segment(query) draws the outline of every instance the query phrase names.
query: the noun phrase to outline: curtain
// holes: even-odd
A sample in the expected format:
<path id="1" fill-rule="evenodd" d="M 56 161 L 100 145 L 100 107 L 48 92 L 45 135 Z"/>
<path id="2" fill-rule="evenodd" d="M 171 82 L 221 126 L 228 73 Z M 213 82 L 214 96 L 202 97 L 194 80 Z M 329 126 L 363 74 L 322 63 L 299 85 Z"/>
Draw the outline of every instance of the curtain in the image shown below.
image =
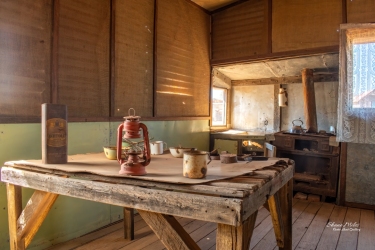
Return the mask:
<path id="1" fill-rule="evenodd" d="M 340 72 L 339 89 L 338 112 L 337 135 L 337 141 L 346 142 L 375 144 L 375 24 L 367 24 L 353 25 L 349 24 L 341 26 L 340 49 Z"/>

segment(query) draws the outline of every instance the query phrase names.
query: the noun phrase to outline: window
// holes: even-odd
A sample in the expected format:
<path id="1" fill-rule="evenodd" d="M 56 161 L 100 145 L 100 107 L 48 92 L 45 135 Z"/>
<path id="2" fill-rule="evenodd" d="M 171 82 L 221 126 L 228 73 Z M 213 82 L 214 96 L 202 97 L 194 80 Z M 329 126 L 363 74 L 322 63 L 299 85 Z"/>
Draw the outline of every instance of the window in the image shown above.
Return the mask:
<path id="1" fill-rule="evenodd" d="M 227 89 L 219 88 L 214 87 L 213 89 L 212 87 L 212 126 L 226 126 L 227 122 L 227 93 Z"/>
<path id="2" fill-rule="evenodd" d="M 373 42 L 365 43 L 353 44 L 353 83 L 353 108 L 375 108 L 375 43 Z"/>
<path id="3" fill-rule="evenodd" d="M 337 134 L 337 140 L 343 142 L 366 143 L 375 144 L 375 24 L 342 24 L 340 27 L 340 66 L 339 89 L 338 111 Z"/>

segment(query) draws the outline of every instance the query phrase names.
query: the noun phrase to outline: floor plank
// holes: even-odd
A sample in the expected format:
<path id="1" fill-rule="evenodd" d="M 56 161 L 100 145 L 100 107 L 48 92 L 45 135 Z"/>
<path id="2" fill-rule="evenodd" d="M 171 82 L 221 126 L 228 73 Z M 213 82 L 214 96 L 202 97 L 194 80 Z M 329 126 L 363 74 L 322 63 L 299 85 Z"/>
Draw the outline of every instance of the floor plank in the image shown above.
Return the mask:
<path id="1" fill-rule="evenodd" d="M 292 242 L 292 248 L 295 249 L 306 232 L 308 228 L 318 212 L 323 203 L 319 202 L 311 202 L 307 207 L 297 219 L 293 225 L 292 232 L 293 241 Z"/>
<path id="2" fill-rule="evenodd" d="M 256 250 L 266 250 L 270 249 L 271 250 L 277 248 L 278 250 L 274 232 L 271 228 L 262 240 L 251 249 Z M 292 214 L 292 224 L 294 223 L 301 214 L 306 208 L 308 206 L 309 202 L 300 200 L 295 200 L 293 201 Z"/>
<path id="3" fill-rule="evenodd" d="M 293 249 L 342 250 L 375 250 L 375 215 L 374 211 L 361 209 L 342 207 L 330 203 L 312 202 L 301 200 L 293 200 L 292 222 L 293 228 Z M 153 232 L 137 213 L 135 216 L 135 240 L 129 242 L 123 239 L 123 223 L 121 222 L 64 243 L 48 248 L 50 250 L 63 250 L 71 249 L 88 250 L 103 249 L 116 250 L 120 249 L 125 250 L 163 250 L 165 247 Z M 271 219 L 268 211 L 263 207 L 259 209 L 250 248 L 252 250 L 265 250 L 278 249 L 276 242 Z M 197 243 L 202 250 L 212 250 L 216 249 L 216 224 L 214 223 L 182 218 L 177 218 L 179 222 Z"/>
<path id="4" fill-rule="evenodd" d="M 372 246 L 374 250 L 375 248 L 375 224 L 374 211 L 365 210 L 361 210 L 360 220 L 357 227 L 357 224 L 353 223 L 351 225 L 347 225 L 350 232 L 354 230 L 356 230 L 360 229 L 358 239 L 358 249 L 364 249 L 369 246 Z"/>
<path id="5" fill-rule="evenodd" d="M 333 204 L 325 203 L 323 203 L 316 215 L 313 219 L 305 233 L 301 239 L 296 249 L 316 249 L 316 247 L 321 237 L 322 233 L 333 210 L 334 206 Z"/>
<path id="6" fill-rule="evenodd" d="M 256 227 L 254 228 L 257 230 L 254 230 L 251 240 L 250 245 L 250 249 L 253 249 L 255 245 L 259 243 L 262 239 L 273 227 L 272 220 L 270 215 L 269 215 Z"/>
<path id="7" fill-rule="evenodd" d="M 336 249 L 357 249 L 358 233 L 359 232 L 341 231 L 340 234 L 339 241 Z M 347 222 L 359 222 L 360 220 L 360 209 L 352 208 L 348 208 L 347 211 L 344 221 L 344 223 Z"/>
<path id="8" fill-rule="evenodd" d="M 122 222 L 118 222 L 104 228 L 85 235 L 75 239 L 69 241 L 65 243 L 56 245 L 49 248 L 47 249 L 60 250 L 74 249 L 78 247 L 94 240 L 105 236 L 106 235 L 115 231 L 120 230 L 122 231 L 123 227 L 123 223 Z M 144 223 L 138 223 L 143 219 L 139 216 L 135 216 L 134 219 L 135 226 L 135 230 L 142 226 L 146 226 L 146 224 Z"/>
<path id="9" fill-rule="evenodd" d="M 119 249 L 123 250 L 127 250 L 132 249 L 130 250 L 149 249 L 160 250 L 164 248 L 164 245 L 152 231 L 150 228 L 151 233 L 144 237 L 139 241 L 130 243 Z M 198 229 L 208 222 L 195 220 L 184 218 L 179 218 L 178 220 L 188 233 L 190 233 Z"/>
<path id="10" fill-rule="evenodd" d="M 336 249 L 341 231 L 338 229 L 339 225 L 343 225 L 347 209 L 346 207 L 339 206 L 335 206 L 324 230 L 318 244 L 317 249 L 333 250 Z"/>

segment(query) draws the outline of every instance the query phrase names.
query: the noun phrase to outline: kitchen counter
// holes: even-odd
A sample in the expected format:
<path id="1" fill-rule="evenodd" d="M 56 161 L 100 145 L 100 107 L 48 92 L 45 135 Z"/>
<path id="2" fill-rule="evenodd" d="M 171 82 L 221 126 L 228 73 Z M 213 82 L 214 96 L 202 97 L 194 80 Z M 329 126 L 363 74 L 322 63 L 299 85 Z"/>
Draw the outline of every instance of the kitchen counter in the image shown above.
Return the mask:
<path id="1" fill-rule="evenodd" d="M 275 140 L 274 139 L 274 133 L 272 132 L 267 131 L 266 133 L 263 131 L 257 130 L 253 131 L 233 130 L 229 130 L 225 131 L 211 131 L 210 136 L 210 151 L 214 149 L 215 147 L 215 141 L 216 139 L 225 140 L 230 140 L 237 141 L 237 154 L 243 154 L 243 141 L 254 141 L 262 145 L 266 142 Z M 259 148 L 247 146 L 248 148 L 247 152 L 248 151 L 254 151 L 263 152 L 263 148 Z"/>
<path id="2" fill-rule="evenodd" d="M 266 141 L 270 141 L 274 140 L 274 132 L 267 131 L 266 133 L 263 131 L 258 130 L 254 131 L 233 130 L 232 130 L 229 130 L 225 131 L 211 131 L 210 134 L 213 135 L 218 138 L 221 137 L 226 139 L 230 138 L 237 139 L 265 139 Z"/>

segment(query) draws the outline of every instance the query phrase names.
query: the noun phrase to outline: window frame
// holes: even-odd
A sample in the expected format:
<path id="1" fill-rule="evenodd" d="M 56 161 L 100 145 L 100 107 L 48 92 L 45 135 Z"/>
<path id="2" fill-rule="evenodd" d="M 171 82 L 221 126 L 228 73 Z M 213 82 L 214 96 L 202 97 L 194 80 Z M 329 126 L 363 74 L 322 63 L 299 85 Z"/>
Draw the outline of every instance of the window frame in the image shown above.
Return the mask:
<path id="1" fill-rule="evenodd" d="M 211 113 L 210 120 L 210 126 L 212 130 L 225 130 L 229 128 L 230 128 L 229 120 L 230 122 L 229 115 L 229 106 L 230 102 L 229 98 L 230 94 L 230 89 L 222 87 L 212 86 L 211 89 L 211 96 L 210 100 L 211 102 L 210 109 Z M 215 125 L 213 123 L 214 108 L 213 107 L 214 103 L 213 102 L 213 90 L 216 89 L 220 89 L 225 91 L 225 115 L 224 121 L 225 119 L 225 124 Z"/>

